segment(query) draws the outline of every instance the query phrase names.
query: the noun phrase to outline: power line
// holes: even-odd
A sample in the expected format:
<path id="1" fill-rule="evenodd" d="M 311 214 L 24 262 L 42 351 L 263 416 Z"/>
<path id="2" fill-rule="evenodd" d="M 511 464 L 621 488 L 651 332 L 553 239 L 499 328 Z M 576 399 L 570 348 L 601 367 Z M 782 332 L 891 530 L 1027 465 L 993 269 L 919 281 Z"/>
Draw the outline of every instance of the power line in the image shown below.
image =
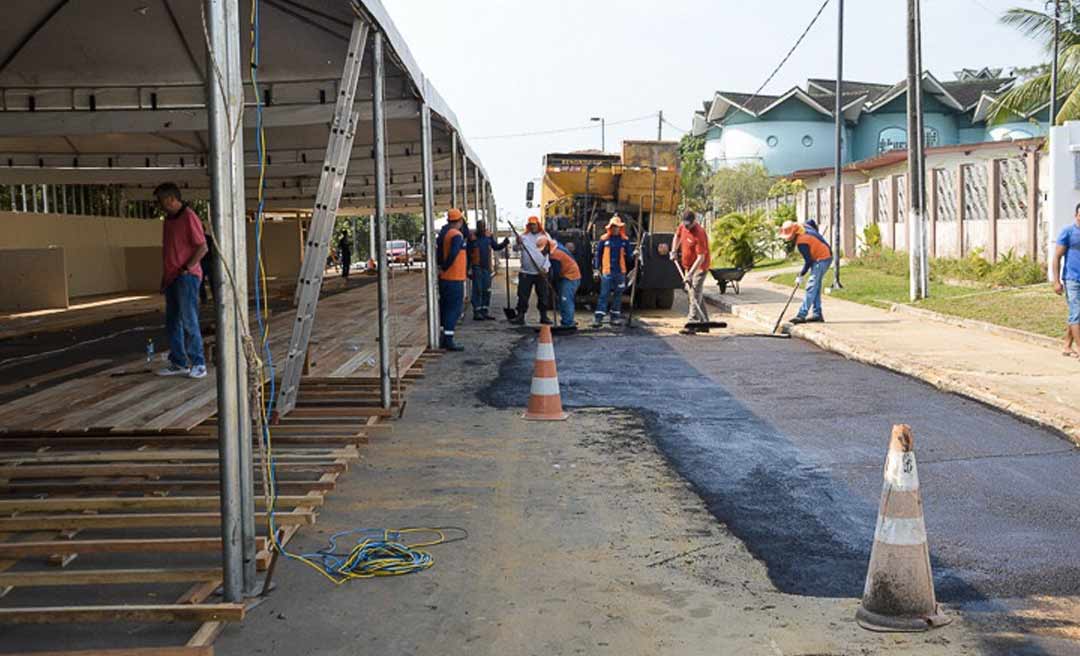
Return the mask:
<path id="1" fill-rule="evenodd" d="M 745 101 L 744 106 L 748 108 L 750 104 L 773 79 L 787 62 L 801 43 L 805 38 L 824 11 L 830 0 L 825 0 L 802 33 L 788 52 L 776 67 L 754 93 L 750 98 Z"/>
<path id="2" fill-rule="evenodd" d="M 669 127 L 670 127 L 678 132 L 685 133 L 689 132 L 689 130 L 682 129 L 675 125 L 665 118 L 661 120 Z"/>
<path id="3" fill-rule="evenodd" d="M 476 137 L 472 137 L 472 141 L 516 138 L 546 135 L 596 129 L 595 123 L 581 126 L 536 131 L 484 136 Z M 655 118 L 656 114 L 650 114 L 644 116 L 616 121 L 610 121 L 606 122 L 606 126 L 611 126 L 627 124 L 647 120 L 651 120 Z"/>

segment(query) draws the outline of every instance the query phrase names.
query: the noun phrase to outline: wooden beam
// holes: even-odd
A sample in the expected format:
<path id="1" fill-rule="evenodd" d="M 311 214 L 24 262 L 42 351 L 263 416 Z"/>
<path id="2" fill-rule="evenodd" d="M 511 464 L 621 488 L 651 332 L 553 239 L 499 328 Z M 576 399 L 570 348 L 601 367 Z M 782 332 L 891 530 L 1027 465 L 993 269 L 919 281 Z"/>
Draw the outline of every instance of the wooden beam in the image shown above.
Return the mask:
<path id="1" fill-rule="evenodd" d="M 207 491 L 216 492 L 220 487 L 220 481 L 215 479 L 191 480 L 130 480 L 70 480 L 45 482 L 7 483 L 0 482 L 0 494 L 36 495 L 41 494 L 59 495 L 70 494 L 138 492 L 145 493 L 187 491 Z M 306 481 L 277 481 L 276 487 L 279 494 L 307 494 L 313 492 L 328 492 L 334 489 L 334 484 L 320 480 L 313 479 Z"/>
<path id="2" fill-rule="evenodd" d="M 218 463 L 190 463 L 188 464 L 70 464 L 19 466 L 0 466 L 0 479 L 53 478 L 76 478 L 106 476 L 175 476 L 214 475 L 218 474 Z M 335 461 L 318 463 L 278 463 L 276 467 L 279 475 L 284 472 L 320 473 L 327 471 L 345 471 L 347 466 Z"/>
<path id="3" fill-rule="evenodd" d="M 213 581 L 221 578 L 221 568 L 145 568 L 141 569 L 111 569 L 16 572 L 0 573 L 0 586 L 29 587 L 132 584 L 188 582 L 195 581 Z"/>
<path id="4" fill-rule="evenodd" d="M 220 513 L 208 512 L 204 513 L 154 513 L 108 514 L 44 515 L 24 515 L 8 518 L 0 518 L 0 531 L 21 532 L 44 530 L 63 530 L 84 529 L 93 530 L 172 527 L 211 527 L 220 526 L 221 520 Z M 275 522 L 282 525 L 310 525 L 315 523 L 316 517 L 315 512 L 287 511 L 279 511 L 274 514 Z M 259 512 L 254 514 L 259 521 L 266 521 L 267 514 Z"/>
<path id="5" fill-rule="evenodd" d="M 246 607 L 242 604 L 170 604 L 166 605 L 121 605 L 99 606 L 32 607 L 0 608 L 0 624 L 102 623 L 123 622 L 155 623 L 223 621 L 239 622 L 243 620 Z"/>
<path id="6" fill-rule="evenodd" d="M 212 510 L 220 507 L 221 501 L 219 496 L 178 497 L 89 497 L 0 500 L 0 514 L 40 512 L 122 510 L 159 510 L 172 509 L 195 510 Z M 305 495 L 303 496 L 282 496 L 277 498 L 276 505 L 281 508 L 303 506 L 320 506 L 323 502 L 322 495 Z M 255 501 L 257 506 L 265 504 L 265 499 L 260 495 Z"/>
<path id="7" fill-rule="evenodd" d="M 17 652 L 5 653 L 5 656 L 214 656 L 213 646 L 208 645 L 194 645 L 190 645 L 182 647 L 163 647 L 119 649 L 104 649 L 52 651 Z"/>
<path id="8" fill-rule="evenodd" d="M 39 556 L 48 556 L 58 553 L 97 554 L 110 553 L 183 553 L 216 552 L 222 549 L 220 538 L 153 538 L 151 539 L 115 539 L 0 542 L 0 558 L 11 559 Z M 257 549 L 265 549 L 267 542 L 265 537 L 256 538 Z"/>

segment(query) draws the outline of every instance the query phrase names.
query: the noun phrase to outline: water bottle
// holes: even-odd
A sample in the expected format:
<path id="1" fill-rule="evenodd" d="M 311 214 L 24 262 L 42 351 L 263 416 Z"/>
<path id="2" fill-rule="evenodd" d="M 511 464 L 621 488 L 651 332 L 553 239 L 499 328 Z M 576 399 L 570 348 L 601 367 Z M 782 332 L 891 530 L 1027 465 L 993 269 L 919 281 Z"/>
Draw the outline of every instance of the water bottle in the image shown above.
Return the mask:
<path id="1" fill-rule="evenodd" d="M 147 370 L 151 370 L 153 366 L 155 353 L 155 348 L 154 343 L 152 338 L 148 338 L 146 346 L 146 366 Z"/>

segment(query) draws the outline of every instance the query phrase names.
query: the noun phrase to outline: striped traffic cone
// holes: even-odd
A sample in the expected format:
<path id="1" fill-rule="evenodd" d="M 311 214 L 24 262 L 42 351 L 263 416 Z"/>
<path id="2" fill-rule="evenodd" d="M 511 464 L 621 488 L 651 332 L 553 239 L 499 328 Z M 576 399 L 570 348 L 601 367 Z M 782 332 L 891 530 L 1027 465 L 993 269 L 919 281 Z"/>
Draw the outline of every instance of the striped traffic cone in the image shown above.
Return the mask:
<path id="1" fill-rule="evenodd" d="M 562 408 L 551 327 L 543 324 L 540 329 L 530 395 L 524 418 L 528 420 L 547 421 L 559 421 L 567 419 L 568 415 Z"/>
<path id="2" fill-rule="evenodd" d="M 857 621 L 864 629 L 886 632 L 916 632 L 947 624 L 951 621 L 936 602 L 912 436 L 910 426 L 901 424 L 893 427 L 884 472 L 883 490 L 862 603 L 856 614 Z"/>

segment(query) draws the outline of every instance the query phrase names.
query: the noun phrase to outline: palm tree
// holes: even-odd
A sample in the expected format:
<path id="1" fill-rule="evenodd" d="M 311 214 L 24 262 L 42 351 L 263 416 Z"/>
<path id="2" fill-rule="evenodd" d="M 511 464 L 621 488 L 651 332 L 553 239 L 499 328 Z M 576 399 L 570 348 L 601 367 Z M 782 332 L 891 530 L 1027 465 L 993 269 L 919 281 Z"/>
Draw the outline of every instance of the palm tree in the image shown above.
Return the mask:
<path id="1" fill-rule="evenodd" d="M 1059 72 L 1058 76 L 1059 96 L 1066 98 L 1058 107 L 1058 113 L 1054 125 L 1066 120 L 1080 118 L 1080 0 L 1062 0 L 1061 16 L 1062 20 L 1059 32 Z M 997 123 L 1015 120 L 1018 115 L 1028 114 L 1049 102 L 1051 93 L 1051 73 L 1047 71 L 1019 84 L 998 99 L 990 116 L 991 121 Z M 1022 8 L 1014 8 L 1007 11 L 1000 20 L 1004 24 L 1014 27 L 1027 36 L 1042 41 L 1049 56 L 1052 57 L 1054 24 L 1055 20 L 1052 9 L 1046 12 Z"/>

